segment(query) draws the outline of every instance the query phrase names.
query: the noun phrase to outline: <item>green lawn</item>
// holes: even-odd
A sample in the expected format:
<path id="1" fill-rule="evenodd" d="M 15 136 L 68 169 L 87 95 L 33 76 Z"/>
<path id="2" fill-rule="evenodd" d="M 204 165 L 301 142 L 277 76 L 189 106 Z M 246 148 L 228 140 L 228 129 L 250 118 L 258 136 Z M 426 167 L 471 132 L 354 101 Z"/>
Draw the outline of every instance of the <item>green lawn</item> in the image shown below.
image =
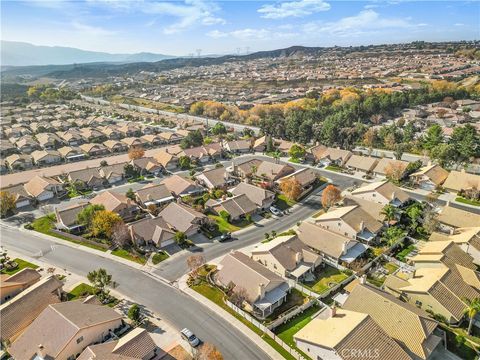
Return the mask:
<path id="1" fill-rule="evenodd" d="M 394 273 L 399 267 L 398 265 L 389 262 L 382 266 L 388 271 L 389 275 L 390 274 Z"/>
<path id="2" fill-rule="evenodd" d="M 458 202 L 470 205 L 476 206 L 480 206 L 480 201 L 472 200 L 461 197 L 458 197 L 454 200 L 457 202 Z"/>
<path id="3" fill-rule="evenodd" d="M 219 216 L 211 214 L 207 216 L 209 217 L 209 218 L 215 221 L 218 226 L 218 231 L 222 233 L 233 232 L 237 231 L 251 224 L 251 222 L 249 222 L 245 219 L 240 220 L 235 222 L 229 222 L 224 219 L 220 216 Z"/>
<path id="4" fill-rule="evenodd" d="M 339 283 L 348 277 L 348 275 L 342 272 L 337 269 L 327 265 L 323 268 L 316 270 L 314 274 L 317 279 L 313 282 L 305 282 L 304 286 L 311 289 L 313 291 L 320 294 L 327 291 L 336 284 Z"/>
<path id="5" fill-rule="evenodd" d="M 301 159 L 299 159 L 291 157 L 288 161 L 294 163 L 299 164 L 303 163 L 303 160 Z"/>
<path id="6" fill-rule="evenodd" d="M 301 314 L 295 317 L 287 322 L 276 328 L 274 332 L 280 337 L 283 341 L 291 346 L 295 346 L 295 342 L 293 336 L 295 334 L 312 320 L 311 316 L 320 310 L 320 305 L 313 305 Z"/>
<path id="7" fill-rule="evenodd" d="M 146 261 L 145 257 L 136 255 L 131 253 L 127 250 L 123 249 L 117 249 L 110 252 L 114 255 L 131 261 L 144 265 Z"/>
<path id="8" fill-rule="evenodd" d="M 26 268 L 37 269 L 39 266 L 36 265 L 26 261 L 19 258 L 16 258 L 12 260 L 19 265 L 14 269 L 7 270 L 6 268 L 1 271 L 1 274 L 5 274 L 12 275 Z"/>
<path id="9" fill-rule="evenodd" d="M 324 168 L 327 170 L 328 170 L 336 172 L 342 172 L 343 170 L 344 169 L 336 165 L 329 165 Z"/>
<path id="10" fill-rule="evenodd" d="M 157 253 L 152 256 L 152 261 L 154 265 L 156 265 L 161 262 L 167 259 L 169 256 L 166 252 L 162 251 L 162 252 Z"/>
<path id="11" fill-rule="evenodd" d="M 68 293 L 67 292 L 67 297 L 69 301 L 76 300 L 82 297 L 95 294 L 94 289 L 94 288 L 90 285 L 83 283 L 81 283 L 73 289 Z"/>
<path id="12" fill-rule="evenodd" d="M 405 259 L 408 254 L 415 249 L 415 246 L 412 244 L 411 244 L 396 255 L 396 258 L 400 261 L 405 262 Z"/>
<path id="13" fill-rule="evenodd" d="M 307 301 L 307 297 L 303 293 L 296 289 L 291 289 L 290 293 L 288 294 L 285 302 L 277 308 L 274 311 L 271 315 L 266 318 L 267 323 L 272 321 L 276 319 L 280 315 L 293 307 L 303 305 Z"/>
<path id="14" fill-rule="evenodd" d="M 288 199 L 284 194 L 279 194 L 274 204 L 274 206 L 278 208 L 283 211 L 288 209 L 297 203 L 293 200 Z"/>
<path id="15" fill-rule="evenodd" d="M 456 340 L 456 331 L 453 331 L 454 329 L 441 324 L 441 328 L 446 331 L 447 345 L 447 349 L 463 359 L 477 359 L 477 354 L 475 350 L 473 345 L 467 342 L 463 344 L 459 344 Z"/>

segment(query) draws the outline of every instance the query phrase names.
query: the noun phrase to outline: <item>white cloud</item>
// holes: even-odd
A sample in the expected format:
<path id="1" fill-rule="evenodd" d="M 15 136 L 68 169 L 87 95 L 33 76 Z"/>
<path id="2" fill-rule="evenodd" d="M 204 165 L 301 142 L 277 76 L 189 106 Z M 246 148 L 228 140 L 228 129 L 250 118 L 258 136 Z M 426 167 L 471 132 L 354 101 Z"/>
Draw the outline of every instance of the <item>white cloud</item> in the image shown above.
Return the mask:
<path id="1" fill-rule="evenodd" d="M 112 31 L 98 27 L 85 24 L 75 21 L 74 20 L 71 24 L 74 30 L 80 32 L 85 35 L 92 36 L 109 36 L 114 35 L 117 33 L 114 31 Z"/>
<path id="2" fill-rule="evenodd" d="M 301 17 L 310 15 L 319 12 L 323 11 L 327 11 L 331 8 L 330 4 L 322 0 L 298 0 L 300 1 L 283 2 L 276 4 L 270 4 L 264 5 L 259 9 L 257 11 L 262 14 L 261 17 L 271 19 L 281 19 L 289 17 Z"/>
<path id="3" fill-rule="evenodd" d="M 465 25 L 466 24 L 460 23 L 455 23 L 454 26 L 460 27 Z"/>
<path id="4" fill-rule="evenodd" d="M 260 40 L 264 41 L 267 40 L 280 39 L 291 38 L 299 35 L 297 33 L 276 31 L 262 28 L 260 29 L 244 28 L 246 29 L 240 29 L 228 32 L 223 32 L 218 30 L 214 30 L 207 33 L 207 36 L 214 38 L 224 38 L 228 37 L 243 41 L 252 40 Z"/>

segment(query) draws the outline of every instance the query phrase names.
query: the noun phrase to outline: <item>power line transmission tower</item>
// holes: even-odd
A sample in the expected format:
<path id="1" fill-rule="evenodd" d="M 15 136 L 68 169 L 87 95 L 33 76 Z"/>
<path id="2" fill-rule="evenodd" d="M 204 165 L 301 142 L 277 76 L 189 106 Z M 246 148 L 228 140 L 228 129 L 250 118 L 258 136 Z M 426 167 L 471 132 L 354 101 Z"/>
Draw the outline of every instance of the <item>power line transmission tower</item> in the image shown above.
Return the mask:
<path id="1" fill-rule="evenodd" d="M 200 57 L 201 55 L 202 49 L 196 49 L 197 57 Z"/>

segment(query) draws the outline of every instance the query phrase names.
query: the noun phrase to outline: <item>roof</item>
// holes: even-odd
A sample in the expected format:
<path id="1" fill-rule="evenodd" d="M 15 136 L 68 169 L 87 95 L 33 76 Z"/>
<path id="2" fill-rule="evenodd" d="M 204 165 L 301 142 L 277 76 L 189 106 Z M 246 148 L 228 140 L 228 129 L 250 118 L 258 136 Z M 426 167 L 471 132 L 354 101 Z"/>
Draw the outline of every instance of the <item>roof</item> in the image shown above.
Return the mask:
<path id="1" fill-rule="evenodd" d="M 39 161 L 48 156 L 52 156 L 60 158 L 62 156 L 61 155 L 58 151 L 54 150 L 36 150 L 31 153 L 31 155 L 32 157 L 35 162 Z"/>
<path id="2" fill-rule="evenodd" d="M 121 162 L 123 163 L 119 163 L 110 165 L 103 166 L 99 168 L 99 173 L 107 179 L 108 179 L 113 176 L 117 175 L 118 176 L 123 176 L 125 172 L 125 166 L 129 163 L 125 162 Z"/>
<path id="3" fill-rule="evenodd" d="M 447 205 L 442 210 L 439 214 L 437 218 L 439 222 L 454 227 L 458 227 L 460 228 L 478 226 L 480 223 L 480 215 L 475 213 L 463 210 Z"/>
<path id="4" fill-rule="evenodd" d="M 28 182 L 24 184 L 25 190 L 32 196 L 36 197 L 46 190 L 46 187 L 51 186 L 51 185 L 56 186 L 60 185 L 60 182 L 50 177 L 39 176 L 37 175 L 32 179 Z"/>
<path id="5" fill-rule="evenodd" d="M 221 168 L 216 168 L 202 172 L 201 174 L 196 177 L 199 178 L 204 178 L 214 187 L 219 187 L 225 185 L 226 182 L 228 178 L 228 174 L 225 168 L 223 167 L 219 167 Z"/>
<path id="6" fill-rule="evenodd" d="M 468 243 L 476 249 L 480 251 L 480 227 L 469 227 L 465 228 L 456 228 L 453 234 L 446 234 L 437 232 L 433 232 L 430 236 L 429 241 L 443 241 L 450 240 L 455 242 L 455 243 L 460 245 Z"/>
<path id="7" fill-rule="evenodd" d="M 401 345 L 408 349 L 413 353 L 423 359 L 427 358 L 429 354 L 425 345 L 428 339 L 436 328 L 438 323 L 434 320 L 430 318 L 426 312 L 411 305 L 403 302 L 392 295 L 366 284 L 358 284 L 352 291 L 343 306 L 344 309 L 366 313 L 385 331 L 387 335 L 398 341 Z"/>
<path id="8" fill-rule="evenodd" d="M 126 207 L 136 207 L 132 200 L 126 197 L 125 195 L 110 191 L 105 191 L 95 196 L 95 197 L 90 200 L 90 203 L 93 204 L 103 205 L 105 208 L 105 210 L 116 212 Z"/>
<path id="9" fill-rule="evenodd" d="M 80 330 L 104 323 L 115 322 L 122 319 L 122 315 L 107 306 L 83 303 L 82 301 L 69 301 L 50 305 L 45 309 L 25 331 L 17 339 L 9 348 L 9 352 L 17 359 L 31 359 L 36 352 L 38 345 L 42 344 L 47 354 L 53 358 L 57 357 L 66 345 L 72 341 L 75 336 Z"/>
<path id="10" fill-rule="evenodd" d="M 446 179 L 443 185 L 444 188 L 459 191 L 463 189 L 469 189 L 474 187 L 480 190 L 480 176 L 468 173 L 464 171 L 458 171 L 452 170 Z"/>
<path id="11" fill-rule="evenodd" d="M 406 161 L 392 159 L 386 158 L 381 158 L 373 170 L 376 173 L 383 174 L 381 175 L 386 175 L 387 171 L 390 166 L 397 166 L 405 168 L 403 169 L 405 170 L 409 163 Z"/>
<path id="12" fill-rule="evenodd" d="M 176 196 L 182 195 L 186 195 L 190 193 L 201 190 L 203 189 L 193 181 L 175 174 L 164 179 L 161 183 L 165 185 L 171 193 L 172 191 Z"/>
<path id="13" fill-rule="evenodd" d="M 162 166 L 166 167 L 170 162 L 178 160 L 176 159 L 178 158 L 174 155 L 167 152 L 163 150 L 159 151 L 160 152 L 155 153 L 154 157 Z"/>
<path id="14" fill-rule="evenodd" d="M 356 205 L 360 206 L 362 209 L 379 222 L 384 222 L 385 216 L 382 212 L 385 205 L 378 203 L 374 202 L 358 197 L 350 195 L 346 195 L 343 199 L 343 203 L 345 206 Z"/>
<path id="15" fill-rule="evenodd" d="M 349 159 L 346 164 L 347 167 L 353 167 L 353 168 L 362 170 L 366 172 L 372 171 L 373 169 L 376 165 L 379 159 L 377 158 L 366 156 L 352 155 Z"/>
<path id="16" fill-rule="evenodd" d="M 422 256 L 439 255 L 439 260 L 451 269 L 455 270 L 455 265 L 460 265 L 466 268 L 469 268 L 473 270 L 477 269 L 476 265 L 473 262 L 473 257 L 468 254 L 461 249 L 455 242 L 446 240 L 448 241 L 436 241 L 426 242 L 424 246 L 420 250 L 417 256 L 414 256 L 411 260 L 415 263 L 418 261 L 422 261 Z"/>
<path id="17" fill-rule="evenodd" d="M 223 285 L 227 286 L 231 283 L 235 284 L 235 288 L 244 288 L 247 293 L 248 300 L 251 304 L 260 299 L 260 294 L 259 290 L 261 285 L 265 287 L 265 292 L 271 291 L 281 285 L 287 282 L 279 276 L 241 252 L 236 251 L 226 255 L 220 263 L 221 268 L 217 274 L 217 278 Z"/>
<path id="18" fill-rule="evenodd" d="M 34 269 L 29 268 L 25 268 L 12 275 L 2 274 L 0 278 L 0 289 L 3 289 L 12 286 L 29 284 L 38 281 L 42 276 Z"/>
<path id="19" fill-rule="evenodd" d="M 233 218 L 237 218 L 240 216 L 254 212 L 257 208 L 256 204 L 251 201 L 245 194 L 241 194 L 231 197 L 227 197 L 226 199 L 218 201 L 211 199 L 207 201 L 206 205 L 213 208 L 217 208 L 219 207 L 228 212 Z"/>
<path id="20" fill-rule="evenodd" d="M 162 184 L 149 184 L 136 191 L 136 194 L 142 203 L 146 203 L 152 201 L 161 201 L 159 200 L 169 199 L 173 198 L 172 194 L 169 190 L 165 184 L 161 183 Z"/>
<path id="21" fill-rule="evenodd" d="M 71 226 L 77 224 L 77 216 L 85 207 L 89 205 L 88 203 L 78 203 L 65 208 L 61 209 L 56 208 L 55 210 L 58 222 L 62 222 L 65 226 Z"/>
<path id="22" fill-rule="evenodd" d="M 443 183 L 447 178 L 449 174 L 449 172 L 437 164 L 433 164 L 423 167 L 421 167 L 418 171 L 410 175 L 410 177 L 426 176 L 428 178 L 436 185 L 439 185 Z"/>
<path id="23" fill-rule="evenodd" d="M 392 183 L 388 181 L 382 181 L 378 182 L 373 182 L 352 191 L 352 195 L 357 196 L 361 195 L 364 193 L 377 192 L 383 196 L 390 201 L 397 199 L 403 203 L 409 200 L 410 198 L 408 194 L 400 188 Z"/>
<path id="24" fill-rule="evenodd" d="M 84 182 L 88 182 L 93 178 L 101 179 L 102 177 L 97 168 L 87 168 L 83 169 L 69 172 L 69 177 L 73 180 L 71 181 L 76 181 L 78 180 Z"/>
<path id="25" fill-rule="evenodd" d="M 321 215 L 315 219 L 315 223 L 320 223 L 323 221 L 328 221 L 338 219 L 342 220 L 354 229 L 355 231 L 360 232 L 366 228 L 373 233 L 377 233 L 381 229 L 383 225 L 378 221 L 357 205 L 352 205 L 339 208 L 333 209 Z"/>
<path id="26" fill-rule="evenodd" d="M 17 185 L 11 186 L 4 188 L 1 189 L 1 191 L 4 191 L 9 193 L 15 196 L 15 200 L 16 202 L 25 198 L 31 198 L 31 197 L 27 192 L 23 184 L 19 184 Z"/>
<path id="27" fill-rule="evenodd" d="M 288 175 L 284 177 L 279 180 L 280 182 L 286 179 L 293 178 L 303 187 L 307 186 L 312 183 L 317 179 L 317 175 L 316 174 L 312 169 L 307 168 L 303 168 L 296 171 L 292 174 Z"/>
<path id="28" fill-rule="evenodd" d="M 155 218 L 146 218 L 133 223 L 129 224 L 129 227 L 135 237 L 140 238 L 145 241 L 151 241 L 160 246 L 162 246 L 162 242 L 170 240 L 174 237 L 175 233 L 171 225 L 168 224 L 163 217 L 160 216 Z"/>
<path id="29" fill-rule="evenodd" d="M 264 176 L 272 180 L 276 180 L 281 173 L 284 176 L 294 172 L 296 170 L 292 166 L 285 164 L 277 164 L 272 162 L 266 161 L 262 161 L 257 168 L 256 174 L 263 177 Z"/>
<path id="30" fill-rule="evenodd" d="M 205 215 L 197 211 L 192 208 L 176 203 L 171 203 L 161 211 L 158 216 L 163 217 L 165 221 L 178 231 L 185 232 L 189 231 L 195 223 L 204 218 L 205 218 Z"/>
<path id="31" fill-rule="evenodd" d="M 231 193 L 235 195 L 246 194 L 249 199 L 259 206 L 263 206 L 263 201 L 274 196 L 273 192 L 244 182 L 240 182 L 234 189 L 230 190 Z"/>

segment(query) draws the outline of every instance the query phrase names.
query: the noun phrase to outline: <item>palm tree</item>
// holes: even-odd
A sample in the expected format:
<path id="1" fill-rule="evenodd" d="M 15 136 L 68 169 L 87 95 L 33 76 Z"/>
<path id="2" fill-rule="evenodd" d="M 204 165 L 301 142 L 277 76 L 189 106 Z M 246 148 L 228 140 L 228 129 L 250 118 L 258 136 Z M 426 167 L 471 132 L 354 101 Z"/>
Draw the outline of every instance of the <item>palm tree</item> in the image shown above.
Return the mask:
<path id="1" fill-rule="evenodd" d="M 395 220 L 397 215 L 397 208 L 390 204 L 388 204 L 382 209 L 381 214 L 385 216 L 385 220 L 389 222 Z"/>
<path id="2" fill-rule="evenodd" d="M 279 160 L 281 156 L 281 154 L 277 149 L 273 154 L 273 158 L 275 159 L 275 163 L 279 163 Z"/>
<path id="3" fill-rule="evenodd" d="M 464 312 L 469 318 L 469 323 L 468 327 L 467 334 L 470 335 L 472 326 L 473 324 L 473 320 L 478 312 L 480 312 L 480 298 L 476 298 L 472 300 L 466 299 L 463 300 L 467 303 L 467 307 L 464 311 Z"/>

